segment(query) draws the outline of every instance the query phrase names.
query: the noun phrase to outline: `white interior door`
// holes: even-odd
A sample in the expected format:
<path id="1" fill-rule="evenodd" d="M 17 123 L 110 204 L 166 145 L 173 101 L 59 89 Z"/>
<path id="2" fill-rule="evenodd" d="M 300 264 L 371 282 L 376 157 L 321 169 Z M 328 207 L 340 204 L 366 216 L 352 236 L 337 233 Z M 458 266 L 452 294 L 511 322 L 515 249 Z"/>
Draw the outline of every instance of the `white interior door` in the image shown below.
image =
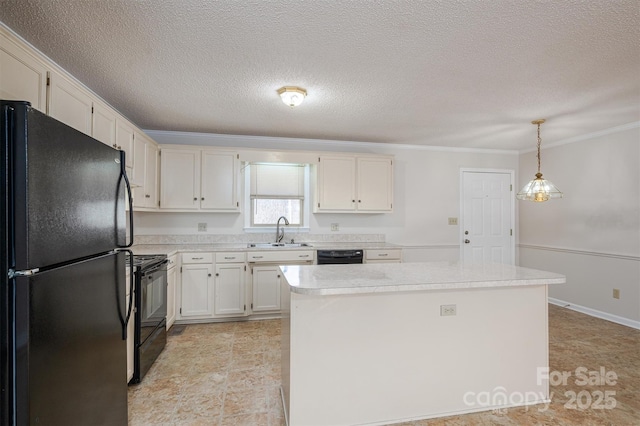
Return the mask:
<path id="1" fill-rule="evenodd" d="M 513 231 L 514 223 L 513 171 L 467 171 L 463 170 L 461 178 L 462 186 L 462 202 L 461 207 L 462 215 L 461 232 L 462 246 L 461 254 L 463 262 L 489 263 L 487 262 L 514 264 L 514 256 L 515 248 Z"/>

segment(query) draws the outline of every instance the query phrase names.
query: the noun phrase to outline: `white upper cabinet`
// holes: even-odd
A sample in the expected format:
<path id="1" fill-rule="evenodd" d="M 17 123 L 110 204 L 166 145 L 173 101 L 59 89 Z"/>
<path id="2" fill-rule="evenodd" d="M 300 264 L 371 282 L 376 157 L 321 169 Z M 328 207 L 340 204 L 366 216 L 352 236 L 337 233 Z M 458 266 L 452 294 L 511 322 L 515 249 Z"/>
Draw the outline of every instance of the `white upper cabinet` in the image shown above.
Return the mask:
<path id="1" fill-rule="evenodd" d="M 112 109 L 101 103 L 97 102 L 93 102 L 92 127 L 92 137 L 104 143 L 105 144 L 115 148 L 117 147 L 116 140 L 116 114 Z"/>
<path id="2" fill-rule="evenodd" d="M 363 212 L 369 212 L 392 211 L 393 196 L 393 168 L 391 159 L 383 157 L 359 157 L 357 160 L 357 210 Z"/>
<path id="3" fill-rule="evenodd" d="M 202 171 L 201 176 L 201 209 L 213 211 L 237 211 L 239 207 L 237 196 L 238 155 L 234 152 L 213 151 L 203 150 L 201 156 Z"/>
<path id="4" fill-rule="evenodd" d="M 236 152 L 208 149 L 203 150 L 190 148 L 162 148 L 160 189 L 161 209 L 176 211 L 191 211 L 232 212 L 239 211 L 239 204 L 237 194 L 238 170 L 238 156 Z"/>
<path id="5" fill-rule="evenodd" d="M 161 160 L 161 192 L 160 199 L 161 203 L 160 208 L 168 208 L 188 210 L 199 210 L 200 206 L 200 151 L 187 149 L 162 149 Z"/>
<path id="6" fill-rule="evenodd" d="M 330 156 L 320 156 L 318 166 L 317 189 L 317 196 L 316 211 L 353 211 L 356 207 L 356 161 L 355 157 Z"/>
<path id="7" fill-rule="evenodd" d="M 90 136 L 92 135 L 92 114 L 93 100 L 87 91 L 65 77 L 55 72 L 50 72 L 50 84 L 48 102 L 48 114 L 54 118 Z"/>
<path id="8" fill-rule="evenodd" d="M 28 101 L 36 109 L 46 114 L 47 66 L 39 60 L 33 55 L 15 43 L 2 32 L 0 30 L 0 99 Z"/>
<path id="9" fill-rule="evenodd" d="M 159 149 L 154 141 L 147 136 L 140 132 L 134 131 L 134 163 L 132 181 L 135 187 L 133 191 L 134 195 L 134 207 L 148 209 L 158 209 L 158 178 L 159 156 Z"/>
<path id="10" fill-rule="evenodd" d="M 320 155 L 317 170 L 316 193 L 316 201 L 314 205 L 314 212 L 351 213 L 357 212 L 370 213 L 391 212 L 393 205 L 393 162 L 390 156 L 365 156 L 343 155 Z"/>
<path id="11" fill-rule="evenodd" d="M 133 169 L 134 159 L 133 161 L 134 153 L 134 126 L 130 124 L 127 120 L 119 116 L 116 118 L 115 139 L 115 143 L 118 149 L 124 150 L 126 154 L 125 158 L 126 162 L 125 166 L 129 169 Z"/>

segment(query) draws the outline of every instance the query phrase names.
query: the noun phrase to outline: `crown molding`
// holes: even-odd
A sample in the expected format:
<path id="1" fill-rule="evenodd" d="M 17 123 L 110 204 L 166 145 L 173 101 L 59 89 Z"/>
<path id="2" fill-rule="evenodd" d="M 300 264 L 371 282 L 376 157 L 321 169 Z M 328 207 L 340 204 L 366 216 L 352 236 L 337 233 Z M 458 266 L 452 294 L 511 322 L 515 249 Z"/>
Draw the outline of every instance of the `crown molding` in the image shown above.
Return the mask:
<path id="1" fill-rule="evenodd" d="M 347 147 L 351 149 L 359 148 L 379 150 L 380 149 L 413 150 L 447 152 L 493 154 L 519 155 L 518 150 L 510 150 L 431 146 L 403 144 L 333 140 L 277 137 L 264 136 L 236 135 L 156 130 L 144 130 L 144 132 L 160 144 L 189 144 L 228 147 L 237 147 L 250 148 L 240 144 L 247 142 L 259 143 L 263 145 L 276 144 L 294 149 L 300 149 L 306 146 L 312 146 L 316 149 L 320 145 L 330 148 L 338 147 L 342 148 Z M 169 142 L 168 138 L 180 138 L 180 143 L 173 140 Z M 267 149 L 274 149 L 268 145 Z"/>

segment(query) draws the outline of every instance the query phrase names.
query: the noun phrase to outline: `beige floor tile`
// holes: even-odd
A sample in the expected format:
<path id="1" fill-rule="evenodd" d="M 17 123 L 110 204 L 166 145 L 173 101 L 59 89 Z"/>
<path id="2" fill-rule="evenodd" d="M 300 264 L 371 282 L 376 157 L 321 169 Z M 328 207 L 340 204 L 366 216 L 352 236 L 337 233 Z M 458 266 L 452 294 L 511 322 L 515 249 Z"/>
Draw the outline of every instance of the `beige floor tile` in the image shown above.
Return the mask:
<path id="1" fill-rule="evenodd" d="M 181 335 L 169 336 L 167 346 L 140 385 L 129 386 L 129 424 L 149 426 L 160 425 L 216 425 L 284 426 L 284 416 L 280 394 L 281 367 L 280 346 L 281 325 L 279 320 L 266 320 L 189 325 Z M 551 305 L 549 305 L 550 370 L 574 372 L 581 365 L 591 370 L 598 370 L 601 366 L 618 374 L 617 384 L 610 386 L 577 386 L 572 379 L 565 385 L 551 386 L 552 401 L 546 410 L 544 405 L 512 408 L 496 412 L 492 411 L 402 423 L 406 426 L 533 425 L 640 425 L 640 331 Z M 594 395 L 603 390 L 615 391 L 616 408 L 612 409 L 596 409 L 590 406 L 584 409 L 567 408 L 573 392 Z"/>

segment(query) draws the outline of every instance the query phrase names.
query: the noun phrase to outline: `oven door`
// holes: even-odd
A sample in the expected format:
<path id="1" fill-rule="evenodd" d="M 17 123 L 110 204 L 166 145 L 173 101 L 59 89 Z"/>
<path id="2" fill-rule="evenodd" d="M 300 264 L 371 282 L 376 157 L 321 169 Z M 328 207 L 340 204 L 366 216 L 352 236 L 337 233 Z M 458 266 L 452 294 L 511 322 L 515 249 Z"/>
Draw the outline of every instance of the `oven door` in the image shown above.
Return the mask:
<path id="1" fill-rule="evenodd" d="M 159 325 L 166 319 L 167 309 L 167 278 L 166 261 L 141 272 L 140 281 L 140 302 L 137 313 L 140 320 L 140 335 L 139 344 L 143 344 Z"/>

